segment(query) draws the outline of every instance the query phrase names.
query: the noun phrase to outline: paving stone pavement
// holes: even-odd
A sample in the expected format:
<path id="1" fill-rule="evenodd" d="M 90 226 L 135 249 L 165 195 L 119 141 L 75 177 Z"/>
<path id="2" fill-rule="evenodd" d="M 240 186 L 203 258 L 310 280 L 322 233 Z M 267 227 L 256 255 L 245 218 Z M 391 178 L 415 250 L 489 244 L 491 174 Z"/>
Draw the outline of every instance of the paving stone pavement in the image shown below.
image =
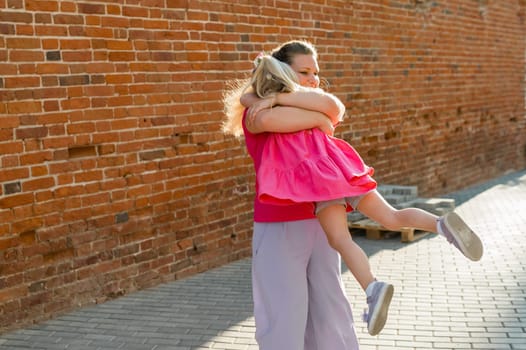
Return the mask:
<path id="1" fill-rule="evenodd" d="M 359 318 L 365 305 L 364 295 L 348 271 L 344 271 L 344 283 L 353 308 L 361 350 L 392 349 L 408 350 L 437 349 L 493 349 L 526 350 L 526 244 L 524 238 L 526 231 L 526 171 L 520 171 L 447 196 L 456 200 L 457 212 L 481 235 L 485 248 L 485 254 L 480 262 L 474 263 L 467 260 L 441 238 L 430 234 L 411 243 L 401 243 L 398 237 L 377 241 L 368 240 L 359 235 L 354 238 L 370 257 L 371 264 L 378 277 L 394 284 L 395 292 L 387 324 L 381 334 L 372 338 Z M 0 335 L 0 349 L 90 349 L 164 350 L 209 349 L 258 349 L 254 337 L 250 279 L 250 259 L 245 259 L 195 276 L 131 294 L 99 305 L 83 308 L 37 325 Z"/>

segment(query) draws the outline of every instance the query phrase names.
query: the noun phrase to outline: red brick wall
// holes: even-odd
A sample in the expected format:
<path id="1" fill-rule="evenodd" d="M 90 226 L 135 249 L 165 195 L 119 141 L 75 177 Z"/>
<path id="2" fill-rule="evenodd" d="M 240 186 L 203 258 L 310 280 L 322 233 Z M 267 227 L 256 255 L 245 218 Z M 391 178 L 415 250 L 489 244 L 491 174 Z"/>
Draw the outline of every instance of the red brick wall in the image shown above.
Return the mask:
<path id="1" fill-rule="evenodd" d="M 222 106 L 220 101 L 226 80 L 245 76 L 256 53 L 289 39 L 306 38 L 319 48 L 322 75 L 330 82 L 330 90 L 346 102 L 350 116 L 336 134 L 349 140 L 376 169 L 378 182 L 418 185 L 422 194 L 443 194 L 526 166 L 526 133 L 524 114 L 525 41 L 524 34 L 525 1 L 437 1 L 417 0 L 395 1 L 244 1 L 152 0 L 72 1 L 0 0 L 0 330 L 44 319 L 78 306 L 97 302 L 208 269 L 250 255 L 253 182 L 252 166 L 240 141 L 221 135 Z"/>

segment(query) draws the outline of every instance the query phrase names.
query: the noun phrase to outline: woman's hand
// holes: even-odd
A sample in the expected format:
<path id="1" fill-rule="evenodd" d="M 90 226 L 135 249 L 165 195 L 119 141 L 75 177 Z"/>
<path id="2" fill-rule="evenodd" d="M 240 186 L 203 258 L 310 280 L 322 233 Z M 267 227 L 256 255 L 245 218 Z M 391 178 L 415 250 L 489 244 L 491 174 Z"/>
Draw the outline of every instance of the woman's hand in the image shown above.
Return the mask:
<path id="1" fill-rule="evenodd" d="M 325 118 L 321 120 L 321 124 L 318 127 L 321 131 L 327 135 L 332 136 L 334 135 L 335 127 L 332 123 L 330 119 L 326 118 Z"/>
<path id="2" fill-rule="evenodd" d="M 257 100 L 259 101 L 253 103 L 248 109 L 247 114 L 248 121 L 251 123 L 254 123 L 256 115 L 261 111 L 265 109 L 269 109 L 273 107 L 275 100 L 273 96 L 262 99 Z"/>

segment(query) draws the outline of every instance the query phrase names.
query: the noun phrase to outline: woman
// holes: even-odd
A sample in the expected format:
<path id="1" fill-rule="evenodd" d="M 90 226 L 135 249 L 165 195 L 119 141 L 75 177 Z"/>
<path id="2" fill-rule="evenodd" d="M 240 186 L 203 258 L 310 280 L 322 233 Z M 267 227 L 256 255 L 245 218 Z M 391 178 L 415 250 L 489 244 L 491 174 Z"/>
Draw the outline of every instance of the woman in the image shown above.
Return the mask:
<path id="1" fill-rule="evenodd" d="M 254 206 L 254 221 L 252 275 L 256 338 L 261 350 L 354 350 L 359 349 L 351 308 L 344 292 L 341 276 L 341 263 L 339 254 L 329 245 L 326 236 L 315 215 L 313 203 L 297 203 L 284 206 L 261 203 L 256 195 Z M 337 121 L 340 108 L 328 94 L 321 105 L 325 108 L 324 113 L 291 107 L 273 107 L 273 113 L 261 118 L 251 116 L 262 105 L 249 110 L 250 117 L 242 121 L 243 106 L 239 104 L 240 90 L 235 88 L 225 99 L 226 112 L 229 117 L 224 126 L 225 131 L 237 135 L 244 133 L 247 149 L 253 158 L 256 170 L 261 162 L 261 153 L 270 132 L 293 132 L 317 127 L 329 134 L 333 132 L 333 126 L 328 116 Z M 319 83 L 316 52 L 310 44 L 300 41 L 287 42 L 274 50 L 274 54 L 292 62 L 291 66 L 298 74 L 301 85 L 317 87 Z M 244 95 L 245 103 L 250 96 Z M 320 103 L 313 100 L 318 108 Z"/>

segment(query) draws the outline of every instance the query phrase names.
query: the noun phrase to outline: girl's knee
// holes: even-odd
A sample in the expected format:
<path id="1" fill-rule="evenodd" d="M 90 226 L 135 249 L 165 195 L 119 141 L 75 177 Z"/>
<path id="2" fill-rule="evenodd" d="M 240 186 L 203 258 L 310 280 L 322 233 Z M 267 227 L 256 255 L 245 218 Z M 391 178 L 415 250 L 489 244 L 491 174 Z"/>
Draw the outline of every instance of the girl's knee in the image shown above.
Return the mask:
<path id="1" fill-rule="evenodd" d="M 396 210 L 382 218 L 382 222 L 379 223 L 386 228 L 386 229 L 396 231 L 400 229 L 401 229 L 401 222 L 399 218 L 399 212 L 400 211 Z"/>
<path id="2" fill-rule="evenodd" d="M 340 252 L 346 248 L 349 244 L 355 244 L 351 237 L 350 233 L 345 234 L 343 233 L 327 233 L 327 237 L 329 245 L 334 249 L 339 252 Z"/>

